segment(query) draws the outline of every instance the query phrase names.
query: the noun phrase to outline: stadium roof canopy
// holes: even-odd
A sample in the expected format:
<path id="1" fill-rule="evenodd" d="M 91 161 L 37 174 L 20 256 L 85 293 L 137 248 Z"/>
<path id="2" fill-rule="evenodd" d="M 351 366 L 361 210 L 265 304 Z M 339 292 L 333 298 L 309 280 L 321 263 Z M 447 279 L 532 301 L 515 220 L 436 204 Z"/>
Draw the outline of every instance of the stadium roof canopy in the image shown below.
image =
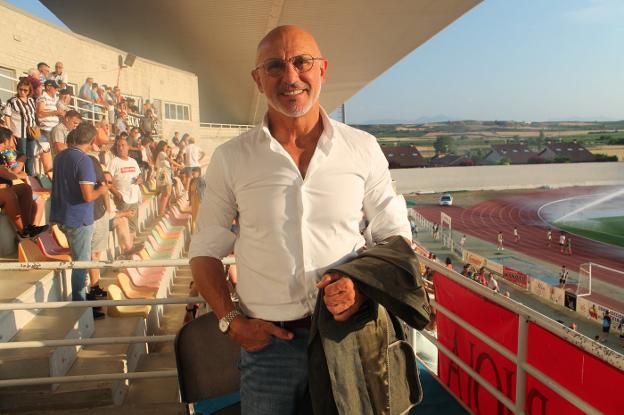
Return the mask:
<path id="1" fill-rule="evenodd" d="M 161 0 L 139 1 L 117 0 L 84 0 L 73 2 L 62 0 L 40 0 L 43 4 L 75 32 L 143 57 L 196 73 L 199 79 L 201 118 L 204 122 L 253 124 L 262 117 L 266 105 L 253 84 L 250 74 L 255 62 L 255 49 L 259 40 L 276 25 L 296 24 L 311 32 L 316 38 L 323 54 L 329 61 L 328 78 L 322 93 L 322 104 L 330 111 L 340 105 L 397 62 L 480 2 L 476 0 L 253 0 L 246 1 L 212 0 Z"/>

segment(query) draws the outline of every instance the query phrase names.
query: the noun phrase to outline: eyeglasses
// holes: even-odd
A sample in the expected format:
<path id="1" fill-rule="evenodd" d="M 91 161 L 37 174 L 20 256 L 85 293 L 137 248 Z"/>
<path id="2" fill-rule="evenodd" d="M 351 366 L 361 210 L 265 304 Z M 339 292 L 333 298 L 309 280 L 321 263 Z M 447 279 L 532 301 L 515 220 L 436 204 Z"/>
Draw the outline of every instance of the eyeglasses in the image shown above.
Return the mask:
<path id="1" fill-rule="evenodd" d="M 325 60 L 325 58 L 312 56 L 307 54 L 300 55 L 297 55 L 285 60 L 276 58 L 267 60 L 263 63 L 254 68 L 254 72 L 262 67 L 268 76 L 275 77 L 281 76 L 286 72 L 289 62 L 293 66 L 297 73 L 304 73 L 309 71 L 313 66 L 315 60 Z"/>

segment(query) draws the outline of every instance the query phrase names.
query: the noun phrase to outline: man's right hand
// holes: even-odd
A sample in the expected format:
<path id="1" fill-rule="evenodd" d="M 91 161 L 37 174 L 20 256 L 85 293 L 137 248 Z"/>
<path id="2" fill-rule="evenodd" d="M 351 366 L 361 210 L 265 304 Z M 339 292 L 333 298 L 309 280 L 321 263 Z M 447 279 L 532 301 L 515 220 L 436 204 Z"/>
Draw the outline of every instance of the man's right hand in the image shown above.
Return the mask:
<path id="1" fill-rule="evenodd" d="M 232 339 L 241 345 L 246 351 L 250 352 L 259 351 L 268 345 L 274 336 L 283 340 L 292 340 L 294 337 L 293 333 L 264 320 L 256 319 L 249 319 L 239 314 L 230 324 L 228 334 Z"/>

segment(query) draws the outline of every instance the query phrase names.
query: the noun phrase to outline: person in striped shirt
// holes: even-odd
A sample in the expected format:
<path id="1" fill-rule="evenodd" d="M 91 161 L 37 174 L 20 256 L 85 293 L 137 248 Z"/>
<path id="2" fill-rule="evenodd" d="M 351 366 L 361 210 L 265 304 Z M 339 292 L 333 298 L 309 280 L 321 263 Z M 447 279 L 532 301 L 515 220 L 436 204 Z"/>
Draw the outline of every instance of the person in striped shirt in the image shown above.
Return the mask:
<path id="1" fill-rule="evenodd" d="M 35 155 L 36 145 L 36 140 L 29 139 L 27 131 L 28 127 L 36 127 L 36 106 L 35 101 L 32 97 L 33 89 L 31 82 L 25 77 L 20 79 L 17 85 L 17 92 L 15 96 L 9 99 L 3 111 L 6 125 L 11 129 L 16 139 L 16 148 L 18 157 L 26 156 L 25 168 L 27 175 L 33 175 L 33 163 Z"/>

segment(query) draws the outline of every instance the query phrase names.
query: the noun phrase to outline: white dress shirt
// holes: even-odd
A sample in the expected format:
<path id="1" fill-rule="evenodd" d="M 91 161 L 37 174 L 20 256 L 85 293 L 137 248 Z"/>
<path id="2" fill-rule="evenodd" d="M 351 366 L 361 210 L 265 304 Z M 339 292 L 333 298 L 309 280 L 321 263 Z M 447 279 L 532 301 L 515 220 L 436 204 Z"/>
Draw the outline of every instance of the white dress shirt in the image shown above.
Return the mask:
<path id="1" fill-rule="evenodd" d="M 227 142 L 216 149 L 205 175 L 206 191 L 199 212 L 197 233 L 192 236 L 189 258 L 205 256 L 222 259 L 235 248 L 238 277 L 237 289 L 242 309 L 247 316 L 273 321 L 286 321 L 299 319 L 313 312 L 318 291 L 315 285 L 326 269 L 353 257 L 366 242 L 359 226 L 365 218 L 369 224 L 365 232 L 374 242 L 399 234 L 411 241 L 411 232 L 404 199 L 393 191 L 387 162 L 375 138 L 369 134 L 333 120 L 322 110 L 323 131 L 304 178 L 289 154 L 269 132 L 267 121 L 248 132 Z M 232 221 L 238 214 L 239 234 L 230 232 Z"/>

